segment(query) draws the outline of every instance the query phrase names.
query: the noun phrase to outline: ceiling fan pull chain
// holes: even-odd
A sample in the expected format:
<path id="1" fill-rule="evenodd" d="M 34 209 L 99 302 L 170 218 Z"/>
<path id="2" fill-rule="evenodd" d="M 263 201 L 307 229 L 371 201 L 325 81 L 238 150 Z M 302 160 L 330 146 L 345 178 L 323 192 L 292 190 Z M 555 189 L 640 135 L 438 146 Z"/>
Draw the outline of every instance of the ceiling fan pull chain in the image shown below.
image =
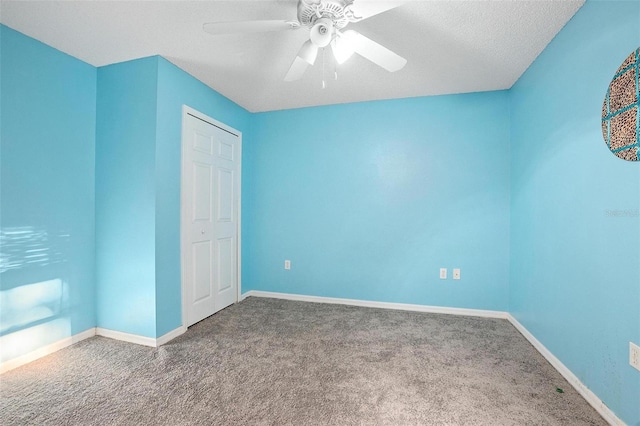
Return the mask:
<path id="1" fill-rule="evenodd" d="M 322 51 L 322 88 L 324 89 L 326 88 L 325 77 L 325 48 L 323 48 Z"/>

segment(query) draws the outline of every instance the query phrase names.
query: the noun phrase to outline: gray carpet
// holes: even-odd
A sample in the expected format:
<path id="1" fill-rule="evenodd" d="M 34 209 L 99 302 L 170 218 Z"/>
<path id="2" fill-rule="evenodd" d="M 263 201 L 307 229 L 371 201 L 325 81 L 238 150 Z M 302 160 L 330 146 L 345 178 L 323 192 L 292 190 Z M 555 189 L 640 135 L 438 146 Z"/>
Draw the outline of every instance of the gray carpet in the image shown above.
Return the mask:
<path id="1" fill-rule="evenodd" d="M 149 348 L 99 337 L 92 338 L 0 376 L 0 417 L 2 425 L 43 424 L 59 425 L 152 424 L 175 425 L 191 424 L 294 425 L 463 425 L 560 425 L 607 424 L 506 320 L 418 313 L 256 298 L 249 298 L 191 327 L 186 334 L 157 349 Z"/>

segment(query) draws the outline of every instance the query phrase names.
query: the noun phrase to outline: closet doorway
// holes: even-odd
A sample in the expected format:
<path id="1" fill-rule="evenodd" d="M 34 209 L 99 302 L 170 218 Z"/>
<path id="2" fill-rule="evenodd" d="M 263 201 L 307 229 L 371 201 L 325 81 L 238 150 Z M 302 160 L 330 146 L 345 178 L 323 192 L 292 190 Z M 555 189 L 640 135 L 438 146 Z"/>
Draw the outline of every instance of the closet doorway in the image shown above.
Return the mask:
<path id="1" fill-rule="evenodd" d="M 240 132 L 184 105 L 183 110 L 181 203 L 182 320 L 185 328 L 238 301 L 240 289 L 240 264 L 241 150 L 242 136 Z"/>

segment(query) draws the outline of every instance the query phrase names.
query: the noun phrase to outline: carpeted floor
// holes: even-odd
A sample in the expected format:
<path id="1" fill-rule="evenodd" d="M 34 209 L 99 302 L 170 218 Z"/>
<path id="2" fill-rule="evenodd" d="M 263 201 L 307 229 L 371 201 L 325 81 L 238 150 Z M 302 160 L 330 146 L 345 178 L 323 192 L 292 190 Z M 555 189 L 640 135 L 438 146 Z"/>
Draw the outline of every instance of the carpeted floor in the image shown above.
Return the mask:
<path id="1" fill-rule="evenodd" d="M 191 327 L 187 333 L 159 348 L 150 348 L 99 337 L 92 338 L 0 376 L 0 421 L 3 426 L 31 424 L 132 425 L 144 424 L 297 425 L 562 425 L 607 424 L 506 320 L 419 313 L 256 298 L 248 298 Z"/>

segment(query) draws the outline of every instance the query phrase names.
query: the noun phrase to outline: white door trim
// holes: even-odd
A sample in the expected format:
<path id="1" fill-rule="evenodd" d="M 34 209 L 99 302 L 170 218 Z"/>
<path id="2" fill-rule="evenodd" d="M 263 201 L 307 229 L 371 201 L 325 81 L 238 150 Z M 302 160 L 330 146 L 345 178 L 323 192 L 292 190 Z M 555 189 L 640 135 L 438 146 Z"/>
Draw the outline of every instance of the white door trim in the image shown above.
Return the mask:
<path id="1" fill-rule="evenodd" d="M 237 250 L 236 254 L 237 258 L 237 284 L 236 303 L 240 301 L 241 291 L 241 214 L 242 196 L 241 192 L 242 182 L 242 132 L 241 132 L 202 113 L 186 105 L 183 105 L 182 112 L 181 160 L 181 180 L 180 235 L 181 277 L 181 290 L 182 328 L 185 332 L 187 328 L 187 307 L 185 266 L 186 262 L 186 251 L 188 247 L 188 241 L 186 229 L 188 229 L 188 212 L 185 203 L 185 195 L 182 187 L 184 180 L 185 166 L 184 162 L 187 136 L 186 131 L 187 129 L 186 122 L 188 115 L 192 116 L 207 122 L 221 129 L 238 136 L 239 155 L 237 180 L 238 198 L 236 209 L 237 213 Z"/>

